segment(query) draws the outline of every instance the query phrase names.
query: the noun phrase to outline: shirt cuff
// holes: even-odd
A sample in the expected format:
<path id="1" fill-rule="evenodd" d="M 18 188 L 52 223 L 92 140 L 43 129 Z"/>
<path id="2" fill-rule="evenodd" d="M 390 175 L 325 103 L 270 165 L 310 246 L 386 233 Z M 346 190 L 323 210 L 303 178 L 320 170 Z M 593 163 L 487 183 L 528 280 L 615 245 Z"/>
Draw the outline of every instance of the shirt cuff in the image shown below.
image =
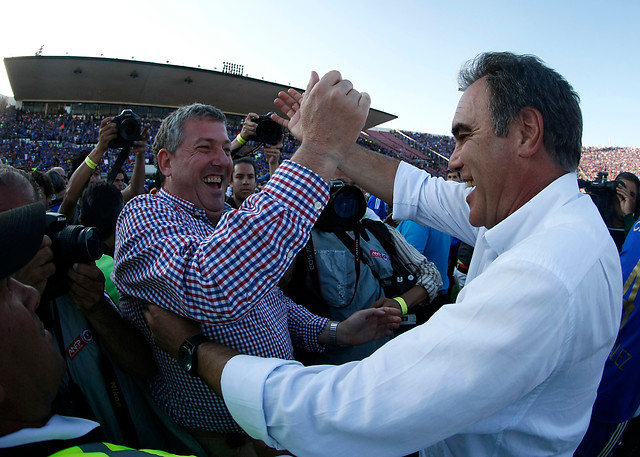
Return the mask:
<path id="1" fill-rule="evenodd" d="M 421 187 L 418 183 L 422 183 L 425 178 L 426 172 L 401 161 L 397 169 L 394 184 L 393 216 L 394 220 L 413 220 L 417 210 Z"/>
<path id="2" fill-rule="evenodd" d="M 224 401 L 234 420 L 253 438 L 263 440 L 269 447 L 278 448 L 279 444 L 268 435 L 265 413 L 263 406 L 264 387 L 267 379 L 274 370 L 281 366 L 289 364 L 298 364 L 298 362 L 271 358 L 265 358 L 243 355 L 239 355 L 230 359 L 225 366 L 221 378 L 221 387 Z"/>
<path id="3" fill-rule="evenodd" d="M 294 209 L 304 217 L 315 222 L 326 205 L 329 198 L 329 189 L 328 185 L 321 177 L 311 170 L 297 163 L 286 160 L 280 165 L 266 185 L 264 191 L 272 194 L 278 199 Z"/>

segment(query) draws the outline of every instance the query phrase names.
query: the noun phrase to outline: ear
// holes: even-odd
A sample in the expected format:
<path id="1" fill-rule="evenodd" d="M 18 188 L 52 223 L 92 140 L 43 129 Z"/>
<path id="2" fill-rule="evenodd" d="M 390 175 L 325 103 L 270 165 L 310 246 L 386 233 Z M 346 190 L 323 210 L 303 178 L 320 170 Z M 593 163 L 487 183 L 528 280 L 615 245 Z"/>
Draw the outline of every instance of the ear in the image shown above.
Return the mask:
<path id="1" fill-rule="evenodd" d="M 519 147 L 518 154 L 522 157 L 530 157 L 539 150 L 544 147 L 543 139 L 544 135 L 544 125 L 542 115 L 537 109 L 530 107 L 525 107 L 520 111 L 518 125 L 520 137 L 519 138 Z"/>
<path id="2" fill-rule="evenodd" d="M 159 171 L 167 178 L 171 176 L 172 169 L 171 168 L 171 163 L 172 155 L 166 148 L 162 148 L 158 153 L 157 159 Z"/>

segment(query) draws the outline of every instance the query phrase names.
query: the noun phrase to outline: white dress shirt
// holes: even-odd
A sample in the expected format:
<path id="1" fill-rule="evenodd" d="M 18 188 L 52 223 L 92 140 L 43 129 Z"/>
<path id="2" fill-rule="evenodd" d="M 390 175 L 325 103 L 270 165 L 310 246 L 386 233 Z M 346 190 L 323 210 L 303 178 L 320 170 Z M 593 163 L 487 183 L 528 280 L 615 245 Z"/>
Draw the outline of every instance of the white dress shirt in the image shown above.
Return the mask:
<path id="1" fill-rule="evenodd" d="M 394 193 L 394 217 L 431 225 L 475 246 L 466 285 L 454 304 L 444 306 L 426 323 L 391 340 L 367 359 L 335 367 L 325 366 L 304 367 L 294 362 L 238 356 L 230 360 L 221 376 L 224 399 L 235 420 L 254 437 L 299 456 L 402 456 L 420 449 L 423 456 L 571 456 L 585 433 L 605 360 L 613 344 L 620 321 L 622 297 L 621 270 L 617 250 L 590 197 L 579 193 L 575 173 L 560 177 L 513 214 L 490 230 L 470 226 L 465 184 L 447 182 L 401 162 L 396 175 Z"/>

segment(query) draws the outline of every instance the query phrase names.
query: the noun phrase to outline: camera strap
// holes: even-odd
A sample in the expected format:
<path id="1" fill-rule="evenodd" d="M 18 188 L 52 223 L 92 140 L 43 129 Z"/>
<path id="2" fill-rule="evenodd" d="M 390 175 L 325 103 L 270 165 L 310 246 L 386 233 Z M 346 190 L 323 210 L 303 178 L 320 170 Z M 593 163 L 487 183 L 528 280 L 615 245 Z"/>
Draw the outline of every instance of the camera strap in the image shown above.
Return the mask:
<path id="1" fill-rule="evenodd" d="M 130 147 L 128 146 L 123 147 L 110 171 L 109 172 L 107 178 L 107 182 L 112 185 L 116 176 L 121 169 L 125 162 L 129 156 L 130 152 Z"/>
<path id="2" fill-rule="evenodd" d="M 361 258 L 360 251 L 360 238 L 358 230 L 354 231 L 355 236 L 353 240 L 343 231 L 340 236 L 337 232 L 336 235 L 347 247 L 354 256 L 354 266 L 356 274 L 356 277 L 353 294 L 349 302 L 342 307 L 350 306 L 355 297 L 360 276 L 360 262 Z M 315 257 L 315 253 L 312 236 L 311 235 L 309 241 L 304 249 L 304 253 L 306 261 L 306 265 L 313 288 L 317 296 L 321 298 L 321 289 Z M 341 237 L 342 236 L 346 237 L 346 240 Z M 325 307 L 326 305 L 322 299 L 322 301 Z"/>

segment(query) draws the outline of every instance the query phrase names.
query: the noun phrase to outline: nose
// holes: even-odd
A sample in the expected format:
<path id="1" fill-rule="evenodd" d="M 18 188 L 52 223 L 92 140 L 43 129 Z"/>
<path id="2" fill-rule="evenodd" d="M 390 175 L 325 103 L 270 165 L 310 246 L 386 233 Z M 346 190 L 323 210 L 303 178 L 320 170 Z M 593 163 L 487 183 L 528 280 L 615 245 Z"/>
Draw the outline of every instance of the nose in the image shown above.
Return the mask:
<path id="1" fill-rule="evenodd" d="M 463 165 L 460 155 L 460 151 L 457 145 L 449 159 L 449 168 L 453 171 L 460 171 Z"/>
<path id="2" fill-rule="evenodd" d="M 12 281 L 12 289 L 18 297 L 22 304 L 30 311 L 34 313 L 39 303 L 40 297 L 39 292 L 34 288 L 30 286 L 24 284 L 12 278 L 9 279 Z"/>

